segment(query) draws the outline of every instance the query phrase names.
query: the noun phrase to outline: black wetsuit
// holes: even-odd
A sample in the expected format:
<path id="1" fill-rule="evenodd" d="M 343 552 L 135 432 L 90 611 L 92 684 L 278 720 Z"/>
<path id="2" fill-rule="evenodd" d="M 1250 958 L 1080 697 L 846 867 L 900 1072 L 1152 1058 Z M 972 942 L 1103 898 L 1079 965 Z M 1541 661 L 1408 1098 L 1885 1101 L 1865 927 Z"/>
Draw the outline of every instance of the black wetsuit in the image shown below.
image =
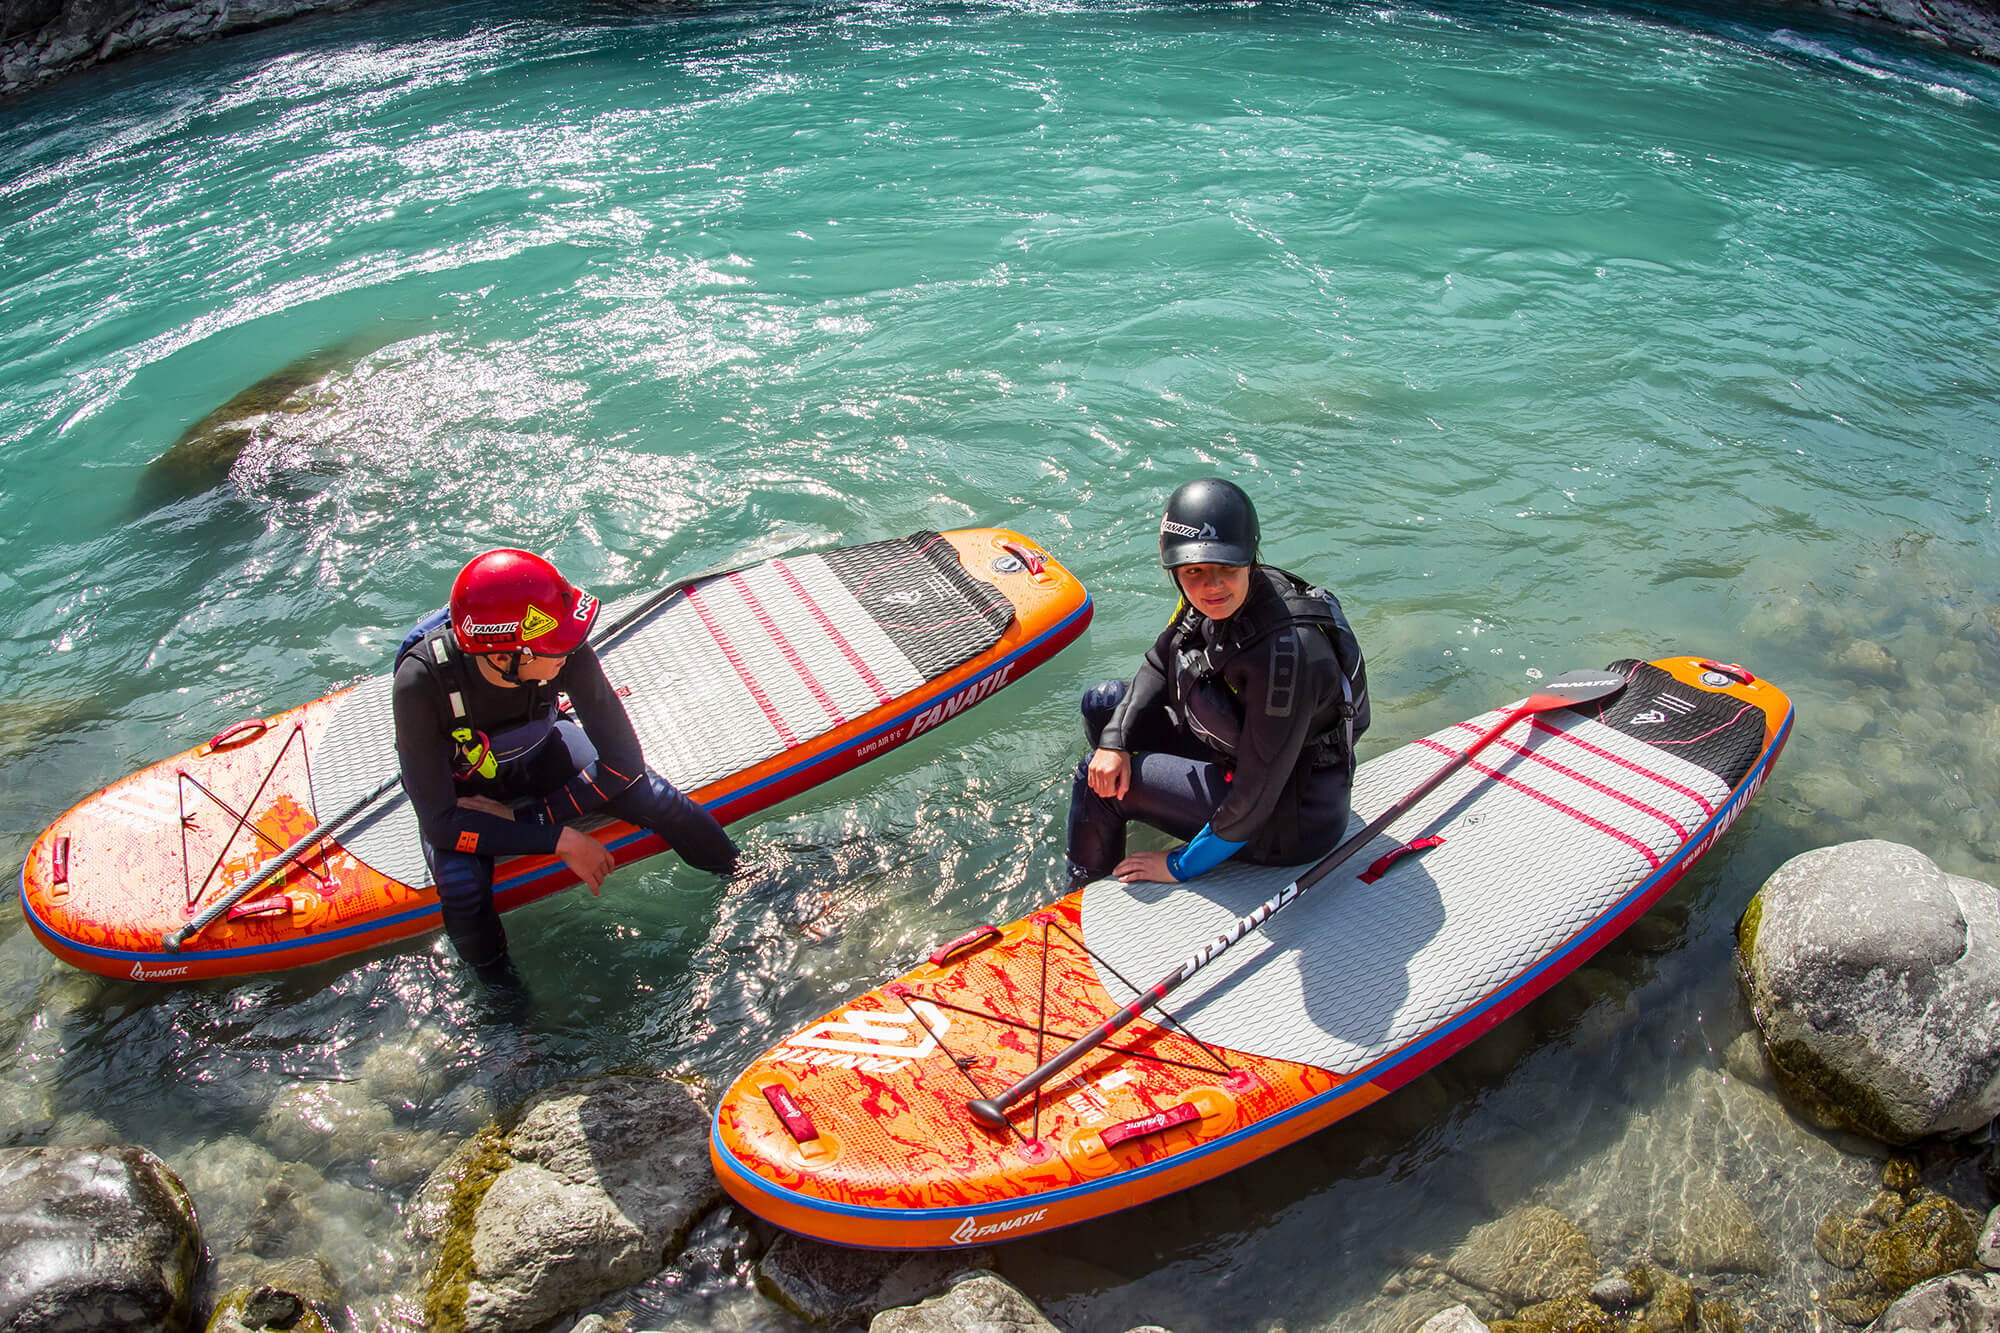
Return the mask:
<path id="1" fill-rule="evenodd" d="M 495 685 L 446 642 L 442 662 L 426 661 L 439 641 L 434 634 L 407 653 L 394 675 L 393 711 L 402 781 L 418 819 L 438 893 L 445 927 L 459 953 L 476 969 L 500 968 L 506 957 L 506 940 L 491 894 L 496 856 L 554 853 L 563 823 L 601 811 L 656 833 L 692 865 L 722 874 L 735 868 L 738 848 L 711 814 L 646 767 L 638 738 L 593 649 L 586 644 L 571 653 L 552 682 L 514 687 Z M 487 736 L 500 759 L 491 777 L 454 771 L 461 748 L 452 733 L 462 728 Z M 461 796 L 486 795 L 517 811 L 512 819 L 458 805 Z M 577 720 L 558 720 L 555 710 L 556 693 L 566 694 Z"/>
<path id="2" fill-rule="evenodd" d="M 1151 648 L 1133 680 L 1100 683 L 1083 697 L 1084 722 L 1091 747 L 1129 752 L 1133 775 L 1124 798 L 1101 798 L 1087 785 L 1088 758 L 1077 768 L 1069 817 L 1069 859 L 1073 884 L 1106 875 L 1125 855 L 1125 823 L 1135 818 L 1193 842 L 1171 862 L 1178 877 L 1191 878 L 1234 854 L 1263 864 L 1292 864 L 1315 859 L 1336 845 L 1347 823 L 1355 740 L 1369 722 L 1365 667 L 1337 600 L 1272 566 L 1254 566 L 1244 606 L 1226 620 L 1214 621 L 1185 605 Z"/>

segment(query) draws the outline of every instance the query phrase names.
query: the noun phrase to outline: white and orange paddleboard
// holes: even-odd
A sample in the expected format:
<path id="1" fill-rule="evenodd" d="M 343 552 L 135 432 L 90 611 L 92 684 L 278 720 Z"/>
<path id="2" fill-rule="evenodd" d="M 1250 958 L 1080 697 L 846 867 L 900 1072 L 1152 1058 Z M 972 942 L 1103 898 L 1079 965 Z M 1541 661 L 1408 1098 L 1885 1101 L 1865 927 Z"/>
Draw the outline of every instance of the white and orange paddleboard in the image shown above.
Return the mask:
<path id="1" fill-rule="evenodd" d="M 1097 1218 L 1215 1178 L 1388 1096 L 1521 1008 L 1632 924 L 1718 841 L 1764 782 L 1793 725 L 1789 697 L 1743 668 L 1688 657 L 1613 664 L 1629 681 L 1611 697 L 1520 718 L 1286 910 L 1188 978 L 1163 1001 L 1010 1107 L 1002 1128 L 983 1127 L 967 1107 L 995 1098 L 1112 1017 L 1290 883 L 1297 870 L 1229 865 L 1181 885 L 1096 882 L 1011 925 L 975 927 L 896 981 L 835 1008 L 756 1059 L 718 1102 L 710 1154 L 725 1187 L 741 1204 L 782 1227 L 829 1242 L 887 1249 L 987 1244 Z M 1512 710 L 1497 709 L 1368 761 L 1356 775 L 1351 830 L 1363 830 L 1497 728 Z"/>
<path id="2" fill-rule="evenodd" d="M 1079 636 L 1093 612 L 1083 585 L 1033 541 L 1003 529 L 965 529 L 780 558 L 605 607 L 595 639 L 608 679 L 624 698 L 650 766 L 726 822 L 746 816 L 899 746 L 1016 681 Z M 388 672 L 311 703 L 233 725 L 205 745 L 154 765 L 91 796 L 57 819 L 32 846 L 21 875 L 21 904 L 35 935 L 57 956 L 91 972 L 151 982 L 248 974 L 311 964 L 425 933 L 440 925 L 414 815 L 397 786 Z M 558 858 L 522 856 L 499 865 L 494 894 L 502 910 L 517 908 L 576 882 Z M 664 849 L 659 837 L 609 819 L 591 829 L 622 865 Z M 283 869 L 183 940 L 169 940 L 277 862 Z"/>

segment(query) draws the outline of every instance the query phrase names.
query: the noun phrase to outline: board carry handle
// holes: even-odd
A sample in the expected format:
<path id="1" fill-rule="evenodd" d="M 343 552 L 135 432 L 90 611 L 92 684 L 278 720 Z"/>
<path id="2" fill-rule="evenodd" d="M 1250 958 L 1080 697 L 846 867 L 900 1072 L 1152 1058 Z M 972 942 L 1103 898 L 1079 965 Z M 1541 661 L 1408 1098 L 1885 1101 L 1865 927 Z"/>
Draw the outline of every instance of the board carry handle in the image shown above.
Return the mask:
<path id="1" fill-rule="evenodd" d="M 982 924 L 933 950 L 927 957 L 931 965 L 941 967 L 951 960 L 969 953 L 975 949 L 1000 938 L 1003 933 L 999 927 L 990 923 Z"/>
<path id="2" fill-rule="evenodd" d="M 348 823 L 400 785 L 400 769 L 378 785 L 262 864 L 248 880 L 237 886 L 185 924 L 162 935 L 161 945 L 169 954 L 177 954 L 186 943 L 244 899 L 289 867 L 301 854 Z M 593 646 L 602 651 L 649 614 L 697 582 L 720 574 L 706 574 L 683 580 L 658 591 L 601 633 Z M 244 722 L 226 730 L 209 744 L 213 748 L 232 732 L 251 723 Z"/>
<path id="3" fill-rule="evenodd" d="M 248 718 L 236 722 L 217 734 L 200 750 L 205 755 L 248 743 L 262 736 L 269 728 L 268 720 L 261 718 Z"/>
<path id="4" fill-rule="evenodd" d="M 1020 561 L 1030 576 L 1038 577 L 1043 575 L 1046 565 L 1042 555 L 1022 542 L 1011 540 L 1004 540 L 999 543 L 1000 549 Z"/>
<path id="5" fill-rule="evenodd" d="M 1128 1004 L 997 1096 L 969 1101 L 966 1109 L 975 1121 L 991 1129 L 1007 1129 L 1007 1110 L 1138 1018 L 1144 1010 L 1164 999 L 1167 995 L 1363 849 L 1392 824 L 1519 721 L 1537 713 L 1607 699 L 1624 688 L 1628 678 L 1615 671 L 1574 672 L 1543 685 L 1403 798 L 1298 876 L 1267 901 L 1237 921 Z"/>

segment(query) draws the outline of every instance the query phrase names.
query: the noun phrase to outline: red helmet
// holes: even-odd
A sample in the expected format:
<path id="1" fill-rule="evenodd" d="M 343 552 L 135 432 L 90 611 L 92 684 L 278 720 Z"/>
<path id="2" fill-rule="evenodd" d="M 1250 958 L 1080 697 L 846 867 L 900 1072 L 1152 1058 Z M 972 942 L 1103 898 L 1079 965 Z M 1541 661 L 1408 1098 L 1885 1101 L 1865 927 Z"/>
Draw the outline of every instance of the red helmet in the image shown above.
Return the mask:
<path id="1" fill-rule="evenodd" d="M 451 621 L 459 648 L 468 654 L 531 651 L 540 656 L 556 656 L 572 651 L 583 642 L 597 616 L 598 600 L 571 585 L 548 560 L 525 551 L 503 547 L 480 555 L 468 562 L 455 579 L 450 596 Z"/>

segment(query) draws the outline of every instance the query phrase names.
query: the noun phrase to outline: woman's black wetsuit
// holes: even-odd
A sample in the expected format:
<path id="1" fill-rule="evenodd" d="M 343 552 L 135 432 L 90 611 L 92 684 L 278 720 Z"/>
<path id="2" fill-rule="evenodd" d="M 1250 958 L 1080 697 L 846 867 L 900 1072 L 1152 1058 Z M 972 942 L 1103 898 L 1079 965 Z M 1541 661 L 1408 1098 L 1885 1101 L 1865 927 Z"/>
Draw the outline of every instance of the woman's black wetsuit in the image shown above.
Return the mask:
<path id="1" fill-rule="evenodd" d="M 1081 706 L 1090 747 L 1124 751 L 1131 755 L 1131 781 L 1123 798 L 1100 797 L 1088 786 L 1088 758 L 1076 770 L 1069 815 L 1068 854 L 1072 886 L 1106 875 L 1125 857 L 1125 824 L 1135 818 L 1191 842 L 1168 862 L 1177 879 L 1190 879 L 1235 854 L 1263 864 L 1293 864 L 1315 859 L 1336 845 L 1346 826 L 1356 738 L 1369 723 L 1366 675 L 1359 648 L 1336 598 L 1273 566 L 1256 565 L 1241 609 L 1217 622 L 1184 605 L 1149 651 L 1133 681 L 1107 681 L 1086 692 Z"/>

